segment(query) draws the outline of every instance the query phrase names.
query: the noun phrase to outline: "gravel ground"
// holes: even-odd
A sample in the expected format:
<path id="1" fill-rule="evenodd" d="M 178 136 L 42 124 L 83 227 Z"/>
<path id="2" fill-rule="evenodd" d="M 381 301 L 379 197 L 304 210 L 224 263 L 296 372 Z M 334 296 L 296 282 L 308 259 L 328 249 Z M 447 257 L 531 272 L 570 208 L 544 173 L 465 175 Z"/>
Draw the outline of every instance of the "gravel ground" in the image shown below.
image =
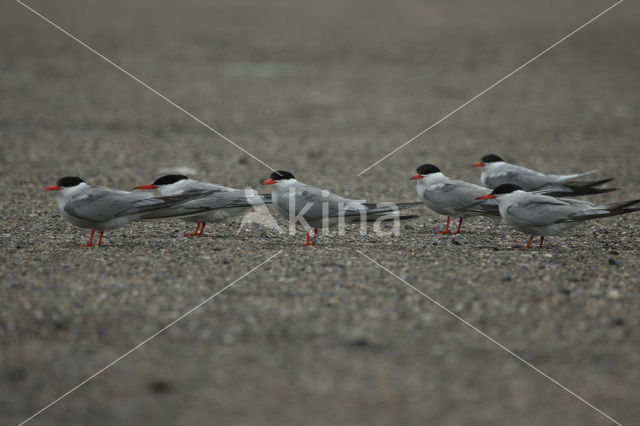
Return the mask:
<path id="1" fill-rule="evenodd" d="M 63 175 L 78 175 L 92 183 L 123 189 L 149 182 L 167 169 L 190 167 L 194 178 L 235 186 L 257 185 L 270 171 L 60 33 L 16 3 L 5 2 L 0 12 L 0 165 L 0 424 L 17 424 L 150 335 L 278 251 L 274 259 L 31 421 L 31 424 L 371 424 L 609 424 L 608 420 L 364 258 L 362 251 L 622 423 L 633 424 L 640 416 L 640 305 L 639 270 L 640 214 L 587 223 L 562 236 L 549 238 L 544 250 L 517 251 L 528 238 L 492 220 L 468 221 L 459 237 L 439 236 L 445 219 L 419 207 L 420 218 L 402 225 L 399 236 L 360 235 L 356 227 L 343 236 L 326 234 L 315 248 L 302 248 L 303 235 L 282 235 L 254 224 L 238 231 L 238 221 L 208 227 L 202 239 L 182 236 L 194 226 L 177 221 L 137 224 L 107 233 L 100 249 L 78 248 L 90 234 L 61 220 L 53 195 L 42 190 Z M 32 1 L 28 3 L 277 169 L 291 170 L 299 179 L 345 195 L 377 201 L 415 201 L 415 183 L 407 181 L 421 163 L 432 162 L 450 176 L 477 182 L 480 173 L 468 166 L 490 151 L 518 163 L 553 173 L 598 169 L 601 177 L 615 176 L 620 191 L 593 198 L 602 201 L 639 197 L 640 168 L 639 6 L 626 2 L 361 177 L 355 174 L 611 4 L 603 1 L 524 2 L 313 2 L 161 1 Z"/>

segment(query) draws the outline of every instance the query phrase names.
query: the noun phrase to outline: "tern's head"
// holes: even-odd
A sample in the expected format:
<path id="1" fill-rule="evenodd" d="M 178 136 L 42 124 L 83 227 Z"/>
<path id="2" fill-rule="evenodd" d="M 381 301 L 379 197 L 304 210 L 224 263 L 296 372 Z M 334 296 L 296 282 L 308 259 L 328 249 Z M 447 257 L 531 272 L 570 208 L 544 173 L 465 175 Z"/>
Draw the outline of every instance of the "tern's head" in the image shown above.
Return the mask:
<path id="1" fill-rule="evenodd" d="M 263 185 L 280 184 L 284 184 L 293 182 L 297 182 L 293 174 L 287 171 L 281 170 L 274 172 L 270 175 L 269 179 L 264 180 L 262 183 Z"/>
<path id="2" fill-rule="evenodd" d="M 188 177 L 183 175 L 166 175 L 157 179 L 151 184 L 143 185 L 135 187 L 135 189 L 160 189 L 165 188 L 171 185 L 178 183 L 186 182 L 188 179 Z"/>
<path id="3" fill-rule="evenodd" d="M 77 187 L 80 185 L 85 184 L 84 180 L 78 177 L 73 176 L 68 176 L 59 179 L 56 185 L 49 186 L 44 190 L 49 190 L 62 191 L 66 189 L 69 189 Z"/>
<path id="4" fill-rule="evenodd" d="M 501 162 L 505 161 L 500 157 L 494 154 L 490 154 L 482 157 L 480 162 L 473 164 L 473 167 L 483 167 Z"/>
<path id="5" fill-rule="evenodd" d="M 477 198 L 478 199 L 492 199 L 499 198 L 504 195 L 511 194 L 517 191 L 521 191 L 523 190 L 520 186 L 513 184 L 502 184 L 494 188 L 492 192 Z"/>
<path id="6" fill-rule="evenodd" d="M 439 168 L 432 164 L 424 164 L 416 169 L 417 174 L 409 180 L 421 180 L 427 178 L 431 176 L 442 175 L 442 174 Z"/>

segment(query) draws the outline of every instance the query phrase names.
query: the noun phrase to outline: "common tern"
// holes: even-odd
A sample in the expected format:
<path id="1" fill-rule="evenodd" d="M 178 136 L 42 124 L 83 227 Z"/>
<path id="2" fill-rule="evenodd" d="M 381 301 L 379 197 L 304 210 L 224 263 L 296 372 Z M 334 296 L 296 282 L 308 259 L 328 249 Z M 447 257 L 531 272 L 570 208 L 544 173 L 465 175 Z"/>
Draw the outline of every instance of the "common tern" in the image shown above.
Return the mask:
<path id="1" fill-rule="evenodd" d="M 138 186 L 134 189 L 157 189 L 160 196 L 194 196 L 198 198 L 185 203 L 190 207 L 207 209 L 207 213 L 181 218 L 185 221 L 198 223 L 195 232 L 185 235 L 190 236 L 202 236 L 206 223 L 215 222 L 220 222 L 232 217 L 242 215 L 254 206 L 271 202 L 266 200 L 254 190 L 248 188 L 244 190 L 231 188 L 211 183 L 202 182 L 190 179 L 183 175 L 166 175 L 157 179 L 151 184 Z"/>
<path id="2" fill-rule="evenodd" d="M 421 203 L 403 203 L 397 204 L 387 203 L 371 204 L 363 200 L 347 199 L 322 189 L 299 182 L 290 172 L 281 170 L 271 174 L 269 178 L 263 181 L 262 185 L 273 185 L 271 197 L 273 205 L 293 224 L 300 222 L 307 232 L 306 246 L 316 244 L 310 241 L 310 230 L 314 228 L 314 235 L 317 240 L 318 229 L 341 223 L 347 223 L 381 220 L 408 219 L 417 216 L 401 216 L 396 213 L 401 210 L 419 205 Z"/>
<path id="3" fill-rule="evenodd" d="M 579 181 L 583 177 L 595 173 L 595 169 L 584 173 L 561 175 L 546 174 L 506 162 L 494 153 L 482 157 L 481 161 L 473 164 L 473 167 L 482 167 L 481 180 L 482 185 L 492 189 L 502 184 L 508 183 L 518 185 L 526 191 L 545 191 L 547 195 L 556 196 L 578 196 L 605 193 L 614 191 L 618 188 L 597 188 L 597 186 L 610 182 L 613 178 L 591 181 Z"/>
<path id="4" fill-rule="evenodd" d="M 446 229 L 439 234 L 459 234 L 464 218 L 481 215 L 499 217 L 498 204 L 493 200 L 478 200 L 478 197 L 487 193 L 489 189 L 481 186 L 450 178 L 443 174 L 439 168 L 432 164 L 424 164 L 417 168 L 417 174 L 409 180 L 417 180 L 417 190 L 418 196 L 426 206 L 435 212 L 447 216 Z M 449 229 L 451 217 L 459 218 L 458 229 L 454 233 Z"/>
<path id="5" fill-rule="evenodd" d="M 640 207 L 631 207 L 640 204 L 640 199 L 601 205 L 594 205 L 586 201 L 562 198 L 556 198 L 545 194 L 525 192 L 520 186 L 512 184 L 503 184 L 496 187 L 492 192 L 477 198 L 482 200 L 491 199 L 496 199 L 499 206 L 500 213 L 505 222 L 520 231 L 531 235 L 526 248 L 530 248 L 535 235 L 540 236 L 540 248 L 542 248 L 545 236 L 557 235 L 575 226 L 583 221 L 630 213 L 640 210 Z"/>
<path id="6" fill-rule="evenodd" d="M 88 185 L 82 178 L 69 176 L 59 179 L 56 185 L 48 186 L 46 190 L 61 191 L 56 204 L 64 219 L 77 226 L 91 229 L 91 234 L 89 242 L 80 246 L 92 248 L 94 235 L 96 230 L 100 231 L 98 246 L 102 244 L 104 231 L 123 226 L 135 221 L 168 218 L 200 213 L 206 209 L 182 205 L 187 198 L 181 197 L 155 197 L 150 193 L 120 191 L 98 186 Z"/>

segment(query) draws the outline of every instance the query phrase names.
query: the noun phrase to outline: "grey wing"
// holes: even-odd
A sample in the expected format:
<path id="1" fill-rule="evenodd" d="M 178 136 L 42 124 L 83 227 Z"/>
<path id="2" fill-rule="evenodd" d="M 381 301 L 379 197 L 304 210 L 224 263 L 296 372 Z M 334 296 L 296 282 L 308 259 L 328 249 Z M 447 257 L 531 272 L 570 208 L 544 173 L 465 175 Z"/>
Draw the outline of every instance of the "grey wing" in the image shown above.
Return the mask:
<path id="1" fill-rule="evenodd" d="M 219 185 L 210 183 L 194 181 L 193 180 L 187 188 L 179 194 L 186 195 L 193 195 L 191 196 L 208 194 L 222 192 L 237 191 L 237 190 Z"/>
<path id="2" fill-rule="evenodd" d="M 219 192 L 238 191 L 238 189 L 231 188 L 216 184 L 196 181 L 191 184 L 189 190 L 190 191 L 198 192 L 202 193 L 209 192 Z"/>
<path id="3" fill-rule="evenodd" d="M 423 196 L 425 199 L 447 208 L 459 210 L 475 209 L 487 202 L 483 200 L 477 200 L 477 198 L 490 192 L 487 188 L 461 181 L 453 181 L 449 183 L 438 185 L 436 189 L 424 191 Z"/>
<path id="4" fill-rule="evenodd" d="M 512 170 L 487 177 L 485 183 L 491 188 L 495 188 L 500 185 L 509 183 L 517 185 L 521 187 L 526 191 L 531 191 L 538 190 L 555 183 L 554 179 L 542 174 L 524 173 Z"/>
<path id="5" fill-rule="evenodd" d="M 284 211 L 289 211 L 291 202 L 296 204 L 292 207 L 296 215 L 305 209 L 304 216 L 310 218 L 320 218 L 327 213 L 329 217 L 338 216 L 341 210 L 352 211 L 357 211 L 364 208 L 363 203 L 367 200 L 356 200 L 344 198 L 325 190 L 306 185 L 300 185 L 295 187 L 295 191 L 292 196 L 280 197 L 279 201 L 279 205 Z"/>
<path id="6" fill-rule="evenodd" d="M 561 183 L 565 183 L 570 182 L 576 179 L 581 178 L 585 176 L 590 175 L 596 172 L 598 170 L 592 170 L 590 171 L 581 173 L 564 175 L 546 175 L 551 178 L 556 182 Z"/>
<path id="7" fill-rule="evenodd" d="M 210 193 L 194 199 L 188 200 L 180 204 L 180 207 L 213 210 L 224 208 L 243 207 L 249 207 L 249 206 L 262 203 L 260 196 L 253 191 L 248 192 L 241 190 L 232 190 L 228 191 L 218 191 Z"/>
<path id="8" fill-rule="evenodd" d="M 166 201 L 153 197 L 150 193 L 135 193 L 111 190 L 107 188 L 96 187 L 92 187 L 90 192 L 84 193 L 70 200 L 65 206 L 64 211 L 68 214 L 72 216 L 91 221 L 106 221 L 114 218 L 128 215 L 163 207 Z"/>
<path id="9" fill-rule="evenodd" d="M 559 199 L 543 196 L 537 196 L 527 201 L 515 203 L 507 208 L 507 213 L 511 218 L 523 223 L 530 225 L 539 226 L 547 225 L 564 221 L 573 214 L 591 206 L 588 202 L 576 202 L 576 200 Z"/>

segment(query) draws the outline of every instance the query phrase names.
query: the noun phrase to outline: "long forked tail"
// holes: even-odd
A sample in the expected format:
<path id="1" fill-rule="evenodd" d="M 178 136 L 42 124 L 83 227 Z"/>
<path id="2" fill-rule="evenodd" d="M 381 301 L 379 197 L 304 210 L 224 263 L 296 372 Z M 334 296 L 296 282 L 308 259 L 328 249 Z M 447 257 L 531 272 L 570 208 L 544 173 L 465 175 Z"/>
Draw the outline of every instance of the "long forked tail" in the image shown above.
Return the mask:
<path id="1" fill-rule="evenodd" d="M 365 211 L 357 210 L 343 212 L 346 219 L 350 222 L 370 222 L 378 220 L 381 216 L 387 216 L 382 221 L 404 220 L 411 219 L 418 217 L 417 215 L 401 215 L 398 211 L 414 207 L 421 206 L 423 202 L 407 202 L 403 203 L 381 203 L 377 204 L 371 203 L 366 203 L 363 205 L 367 208 Z"/>
<path id="2" fill-rule="evenodd" d="M 561 221 L 562 222 L 582 221 L 619 215 L 640 211 L 640 199 L 633 200 L 609 204 L 595 207 L 588 212 L 577 212 L 568 219 Z"/>
<path id="3" fill-rule="evenodd" d="M 561 190 L 547 192 L 544 194 L 556 197 L 579 196 L 591 195 L 612 192 L 617 190 L 619 188 L 596 188 L 599 186 L 612 181 L 615 178 L 609 178 L 595 181 L 572 181 L 564 183 L 561 185 L 569 189 L 566 192 Z"/>
<path id="4" fill-rule="evenodd" d="M 611 211 L 622 211 L 618 214 L 640 210 L 640 207 L 632 208 L 628 208 L 635 205 L 640 204 L 640 199 L 635 199 L 637 200 L 633 200 L 608 204 L 600 207 L 603 207 Z"/>

